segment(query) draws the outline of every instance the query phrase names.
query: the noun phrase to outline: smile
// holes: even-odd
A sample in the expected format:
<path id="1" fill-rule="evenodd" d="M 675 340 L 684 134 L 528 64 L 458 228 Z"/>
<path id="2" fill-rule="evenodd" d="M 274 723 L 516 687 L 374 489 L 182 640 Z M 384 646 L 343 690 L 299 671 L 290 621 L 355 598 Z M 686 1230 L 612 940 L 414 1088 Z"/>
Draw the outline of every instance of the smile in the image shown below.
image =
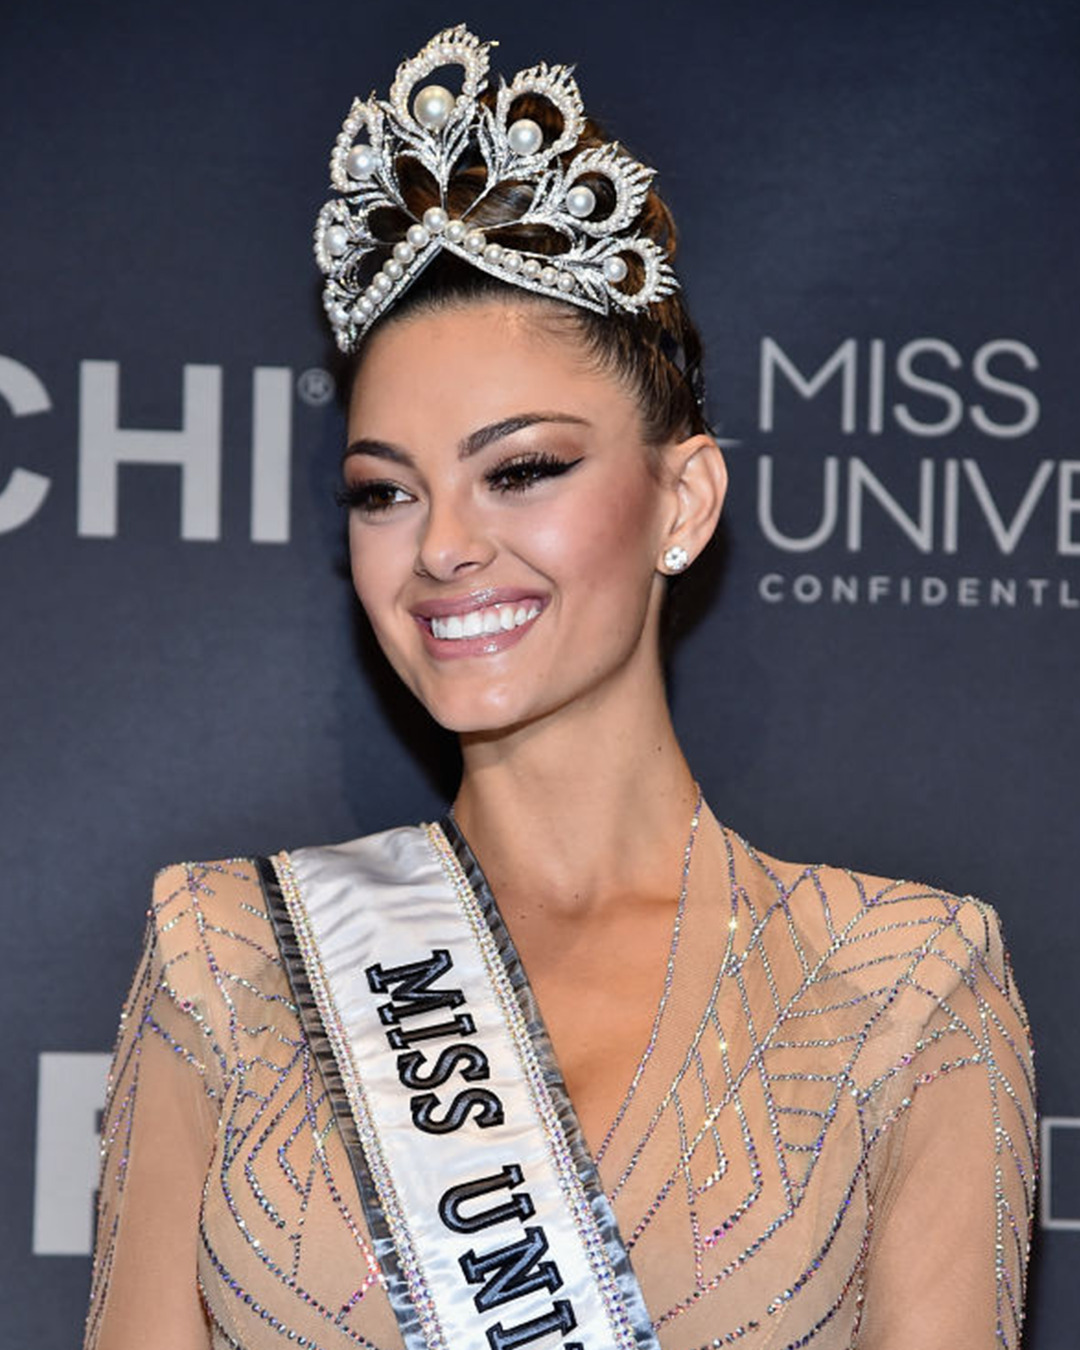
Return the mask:
<path id="1" fill-rule="evenodd" d="M 430 618 L 430 631 L 436 639 L 455 641 L 508 632 L 525 626 L 537 618 L 541 611 L 540 605 L 534 601 L 523 604 L 496 604 L 458 614 Z"/>

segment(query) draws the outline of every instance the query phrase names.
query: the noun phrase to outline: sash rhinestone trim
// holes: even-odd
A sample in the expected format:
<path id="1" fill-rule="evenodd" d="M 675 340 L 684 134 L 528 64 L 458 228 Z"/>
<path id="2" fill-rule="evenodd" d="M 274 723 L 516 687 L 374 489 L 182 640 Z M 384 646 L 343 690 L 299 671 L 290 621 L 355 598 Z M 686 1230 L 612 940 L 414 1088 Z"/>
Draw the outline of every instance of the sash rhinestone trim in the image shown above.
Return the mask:
<path id="1" fill-rule="evenodd" d="M 302 1019 L 334 1104 L 388 1292 L 407 1350 L 659 1350 L 653 1327 L 555 1062 L 525 976 L 483 876 L 452 820 L 440 825 L 391 831 L 348 845 L 279 855 L 259 866 L 272 917 Z M 451 1106 L 467 1103 L 458 1120 L 434 1092 L 407 1097 L 393 1075 L 412 1088 L 434 1081 L 438 1070 L 425 1062 L 434 1053 L 468 1059 L 479 1072 L 460 1076 L 486 1085 L 460 1091 Z M 496 1188 L 528 1185 L 502 1205 L 479 1212 L 475 1198 Z M 507 1244 L 509 1220 L 483 1217 L 498 1213 L 535 1217 Z M 474 1035 L 476 1039 L 446 1047 L 438 1039 Z"/>

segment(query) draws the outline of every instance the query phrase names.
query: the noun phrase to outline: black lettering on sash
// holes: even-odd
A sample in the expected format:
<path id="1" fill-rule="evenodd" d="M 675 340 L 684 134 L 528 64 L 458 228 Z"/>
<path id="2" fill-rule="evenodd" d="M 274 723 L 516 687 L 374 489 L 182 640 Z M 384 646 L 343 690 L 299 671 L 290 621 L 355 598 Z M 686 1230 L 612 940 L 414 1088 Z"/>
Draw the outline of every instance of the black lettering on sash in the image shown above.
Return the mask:
<path id="1" fill-rule="evenodd" d="M 428 1133 L 441 1135 L 455 1131 L 463 1125 L 475 1107 L 476 1124 L 483 1129 L 503 1123 L 504 1117 L 503 1107 L 499 1098 L 489 1090 L 477 1088 L 468 1088 L 458 1093 L 447 1108 L 444 1116 L 437 1118 L 433 1113 L 440 1105 L 439 1099 L 435 1093 L 420 1094 L 410 1098 L 410 1111 L 414 1126 Z"/>
<path id="2" fill-rule="evenodd" d="M 490 1070 L 486 1054 L 476 1046 L 466 1044 L 444 1048 L 428 1074 L 420 1072 L 426 1064 L 427 1057 L 420 1050 L 398 1056 L 397 1063 L 399 1079 L 404 1086 L 413 1090 L 437 1088 L 444 1085 L 461 1064 L 467 1066 L 460 1069 L 462 1078 L 469 1082 L 482 1081 L 490 1077 Z"/>
<path id="3" fill-rule="evenodd" d="M 459 1013 L 450 1021 L 424 1026 L 403 1029 L 396 1027 L 386 1033 L 388 1042 L 393 1049 L 403 1050 L 420 1041 L 461 1036 L 474 1034 L 476 1029 L 472 1016 L 467 1013 Z"/>
<path id="4" fill-rule="evenodd" d="M 555 1300 L 552 1312 L 529 1320 L 516 1326 L 506 1328 L 499 1322 L 486 1331 L 487 1337 L 491 1350 L 512 1350 L 553 1333 L 565 1334 L 576 1326 L 576 1318 L 568 1300 Z M 579 1342 L 572 1346 L 566 1346 L 564 1350 L 582 1350 Z"/>
<path id="5" fill-rule="evenodd" d="M 523 1175 L 519 1164 L 504 1165 L 498 1173 L 478 1178 L 449 1188 L 439 1200 L 439 1216 L 447 1228 L 458 1233 L 473 1233 L 509 1220 L 522 1222 L 534 1214 L 535 1206 L 527 1192 L 520 1192 L 503 1202 L 467 1215 L 462 1212 L 463 1203 L 502 1189 L 510 1190 L 522 1184 Z"/>
<path id="6" fill-rule="evenodd" d="M 391 992 L 391 1001 L 379 1006 L 378 1015 L 384 1024 L 399 1023 L 401 1019 L 445 1007 L 450 1008 L 459 1006 L 465 999 L 461 989 L 430 989 L 431 982 L 451 969 L 453 962 L 447 949 L 435 949 L 429 959 L 387 968 L 378 963 L 368 967 L 365 971 L 371 991 L 377 993 Z"/>
<path id="7" fill-rule="evenodd" d="M 485 1280 L 484 1286 L 474 1297 L 475 1306 L 481 1313 L 540 1289 L 551 1292 L 561 1287 L 563 1280 L 554 1261 L 539 1261 L 548 1249 L 546 1236 L 540 1227 L 527 1227 L 523 1238 L 479 1256 L 471 1250 L 460 1256 L 460 1264 L 467 1280 L 470 1284 Z"/>

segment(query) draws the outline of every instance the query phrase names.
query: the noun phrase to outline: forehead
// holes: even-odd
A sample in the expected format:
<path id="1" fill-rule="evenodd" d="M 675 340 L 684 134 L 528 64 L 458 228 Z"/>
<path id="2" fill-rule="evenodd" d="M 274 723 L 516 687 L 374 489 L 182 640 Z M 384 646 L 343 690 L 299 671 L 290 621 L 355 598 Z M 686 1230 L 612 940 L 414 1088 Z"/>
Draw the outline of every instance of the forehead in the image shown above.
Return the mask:
<path id="1" fill-rule="evenodd" d="M 636 406 L 619 381 L 593 363 L 570 325 L 552 321 L 538 305 L 487 299 L 456 304 L 437 310 L 415 312 L 377 328 L 369 340 L 355 376 L 349 407 L 349 435 L 402 434 L 411 425 L 427 439 L 432 427 L 462 435 L 472 427 L 536 408 L 554 409 L 625 431 L 636 422 Z"/>

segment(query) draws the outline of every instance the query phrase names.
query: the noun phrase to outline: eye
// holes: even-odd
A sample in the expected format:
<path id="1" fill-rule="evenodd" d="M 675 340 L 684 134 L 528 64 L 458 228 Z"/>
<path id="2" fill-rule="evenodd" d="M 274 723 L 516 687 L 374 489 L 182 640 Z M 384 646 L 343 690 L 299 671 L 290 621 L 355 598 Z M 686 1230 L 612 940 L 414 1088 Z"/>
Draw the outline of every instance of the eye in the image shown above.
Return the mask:
<path id="1" fill-rule="evenodd" d="M 388 480 L 367 480 L 349 485 L 335 493 L 336 504 L 349 509 L 355 509 L 367 515 L 375 515 L 386 512 L 395 506 L 413 500 L 412 495 L 399 485 Z"/>
<path id="2" fill-rule="evenodd" d="M 565 474 L 581 462 L 582 457 L 566 460 L 550 454 L 538 453 L 513 458 L 499 464 L 485 474 L 485 480 L 492 489 L 504 492 L 524 492 L 539 482 Z"/>

